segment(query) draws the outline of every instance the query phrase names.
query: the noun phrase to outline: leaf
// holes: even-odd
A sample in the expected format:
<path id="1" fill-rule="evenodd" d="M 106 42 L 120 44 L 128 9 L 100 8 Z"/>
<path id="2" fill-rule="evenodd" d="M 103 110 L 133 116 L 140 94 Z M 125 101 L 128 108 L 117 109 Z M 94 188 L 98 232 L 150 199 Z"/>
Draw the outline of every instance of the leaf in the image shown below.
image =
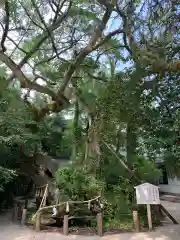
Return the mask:
<path id="1" fill-rule="evenodd" d="M 76 16 L 78 15 L 83 18 L 86 18 L 90 20 L 98 20 L 99 18 L 98 19 L 97 14 L 92 11 L 91 11 L 86 8 L 78 7 L 72 7 L 70 11 L 70 16 Z"/>

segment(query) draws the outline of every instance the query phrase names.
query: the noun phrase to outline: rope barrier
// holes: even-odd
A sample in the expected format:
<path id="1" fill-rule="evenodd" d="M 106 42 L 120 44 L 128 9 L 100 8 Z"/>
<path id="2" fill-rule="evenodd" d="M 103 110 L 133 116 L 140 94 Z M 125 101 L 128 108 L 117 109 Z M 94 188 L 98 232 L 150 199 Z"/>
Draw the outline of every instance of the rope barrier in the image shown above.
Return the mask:
<path id="1" fill-rule="evenodd" d="M 83 204 L 88 203 L 89 205 L 89 201 L 92 202 L 93 202 L 101 198 L 101 196 L 98 196 L 94 198 L 86 201 L 68 201 L 61 203 L 49 206 L 40 207 L 37 211 L 32 218 L 32 220 L 34 220 L 38 213 L 44 211 L 42 210 L 53 209 L 54 207 L 56 208 L 64 205 L 65 207 L 66 205 L 66 210 L 70 211 L 69 210 L 68 208 L 70 204 Z"/>

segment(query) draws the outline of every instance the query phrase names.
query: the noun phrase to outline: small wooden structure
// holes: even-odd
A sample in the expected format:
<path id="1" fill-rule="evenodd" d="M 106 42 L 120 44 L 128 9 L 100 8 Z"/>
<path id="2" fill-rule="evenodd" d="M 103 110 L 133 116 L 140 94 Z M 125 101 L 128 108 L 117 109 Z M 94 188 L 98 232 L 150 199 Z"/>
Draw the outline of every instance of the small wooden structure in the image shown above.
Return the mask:
<path id="1" fill-rule="evenodd" d="M 12 220 L 15 221 L 19 220 L 21 221 L 21 225 L 25 225 L 27 220 L 27 216 L 28 200 L 26 197 L 21 196 L 16 198 L 15 197 L 14 204 L 12 212 Z M 39 209 L 44 206 L 46 206 L 46 202 L 48 195 L 48 184 L 44 185 L 40 187 L 37 187 L 35 192 L 35 196 L 36 200 L 39 199 L 40 199 L 40 204 L 38 204 L 39 205 L 38 208 Z M 36 203 L 37 205 L 37 201 Z"/>
<path id="2" fill-rule="evenodd" d="M 149 183 L 144 183 L 135 187 L 136 191 L 136 196 L 137 204 L 142 204 L 147 205 L 147 216 L 148 220 L 149 230 L 152 230 L 152 222 L 151 209 L 151 205 L 158 205 L 160 204 L 159 191 L 159 187 L 155 185 L 153 185 Z"/>
<path id="3" fill-rule="evenodd" d="M 36 199 L 42 200 L 40 201 L 40 205 L 37 207 L 40 208 L 43 206 L 46 206 L 46 203 L 48 195 L 48 184 L 46 184 L 44 185 L 36 188 L 36 190 L 35 195 Z"/>
<path id="4" fill-rule="evenodd" d="M 36 231 L 40 231 L 41 227 L 41 217 L 45 211 L 50 210 L 52 211 L 54 207 L 55 208 L 59 209 L 60 212 L 56 215 L 58 216 L 52 216 L 52 218 L 57 219 L 59 219 L 63 221 L 63 234 L 67 236 L 69 231 L 69 220 L 74 219 L 82 219 L 87 218 L 85 219 L 90 219 L 96 216 L 97 216 L 97 232 L 99 236 L 102 236 L 103 234 L 102 220 L 103 218 L 103 206 L 100 202 L 100 196 L 96 197 L 87 201 L 71 201 L 65 202 L 50 206 L 43 206 L 43 200 L 38 210 L 34 216 L 33 215 L 33 219 L 35 219 L 35 229 Z M 72 215 L 74 207 L 81 204 L 86 204 L 87 206 L 87 210 L 88 208 L 91 213 L 91 204 L 96 204 L 99 208 L 94 212 L 93 216 L 74 216 Z M 45 199 L 45 198 L 46 197 L 42 198 Z"/>
<path id="5" fill-rule="evenodd" d="M 25 225 L 27 220 L 27 213 L 28 199 L 21 197 L 17 197 L 14 202 L 14 204 L 12 212 L 12 221 L 15 221 L 20 220 L 21 224 L 21 225 Z"/>
<path id="6" fill-rule="evenodd" d="M 174 224 L 178 224 L 178 223 L 168 211 L 162 206 L 160 202 L 159 191 L 159 187 L 155 185 L 153 185 L 149 183 L 144 183 L 135 187 L 136 192 L 136 196 L 137 204 L 140 204 L 147 205 L 147 216 L 148 220 L 149 230 L 152 230 L 153 227 L 152 222 L 151 209 L 151 205 L 155 205 L 161 210 L 172 220 Z M 137 218 L 135 212 L 134 215 L 134 221 L 136 230 L 138 230 L 139 229 L 138 224 L 138 217 Z M 137 215 L 138 216 L 138 212 Z"/>

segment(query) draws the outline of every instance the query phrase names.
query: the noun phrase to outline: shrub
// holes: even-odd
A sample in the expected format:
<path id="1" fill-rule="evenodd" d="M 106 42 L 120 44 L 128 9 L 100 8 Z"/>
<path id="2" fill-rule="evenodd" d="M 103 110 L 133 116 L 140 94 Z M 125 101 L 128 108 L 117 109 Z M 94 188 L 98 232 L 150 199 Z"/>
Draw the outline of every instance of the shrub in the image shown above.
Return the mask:
<path id="1" fill-rule="evenodd" d="M 56 183 L 60 191 L 60 198 L 69 199 L 76 201 L 76 200 L 80 200 L 85 201 L 83 200 L 88 200 L 101 194 L 101 193 L 103 189 L 103 183 L 99 181 L 92 175 L 87 174 L 85 170 L 81 169 L 76 169 L 72 167 L 66 167 L 68 168 L 63 168 L 58 170 L 56 173 Z"/>
<path id="2" fill-rule="evenodd" d="M 15 171 L 11 170 L 8 169 L 0 166 L 0 191 L 3 191 L 6 184 L 7 184 L 11 181 L 12 181 L 15 176 L 16 176 Z"/>
<path id="3" fill-rule="evenodd" d="M 156 167 L 155 163 L 143 157 L 137 156 L 139 157 L 136 157 L 134 165 L 134 170 L 137 177 L 138 175 L 138 178 L 144 181 L 150 182 L 152 183 L 156 183 L 159 179 L 161 175 L 161 171 Z"/>

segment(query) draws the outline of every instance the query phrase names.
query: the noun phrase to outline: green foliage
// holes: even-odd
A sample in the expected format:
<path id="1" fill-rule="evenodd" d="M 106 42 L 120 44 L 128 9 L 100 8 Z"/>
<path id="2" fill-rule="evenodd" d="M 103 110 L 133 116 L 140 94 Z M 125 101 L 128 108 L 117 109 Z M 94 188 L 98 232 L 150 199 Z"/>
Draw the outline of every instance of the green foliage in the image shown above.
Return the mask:
<path id="1" fill-rule="evenodd" d="M 51 155 L 58 156 L 62 151 L 61 141 L 66 124 L 63 117 L 56 115 L 46 118 L 40 122 L 37 123 L 33 118 L 33 114 L 28 107 L 21 98 L 19 89 L 13 88 L 7 88 L 5 80 L 1 80 L 0 97 L 0 109 L 1 113 L 0 122 L 0 148 L 6 152 L 13 151 L 12 148 L 15 149 L 25 155 L 29 156 L 33 156 L 35 152 L 42 151 L 42 150 Z M 67 153 L 68 156 L 68 150 Z"/>
<path id="2" fill-rule="evenodd" d="M 63 118 L 63 116 L 56 114 L 58 115 L 49 116 L 44 119 L 39 126 L 39 129 L 38 134 L 41 140 L 42 148 L 42 150 L 51 156 L 59 156 L 61 155 L 66 156 L 70 156 L 71 150 L 70 146 L 67 145 L 70 143 L 70 138 L 68 138 L 67 133 L 67 126 L 68 122 Z M 66 145 L 66 137 L 68 142 Z"/>
<path id="3" fill-rule="evenodd" d="M 5 168 L 4 168 L 0 166 L 0 191 L 3 191 L 5 186 L 16 177 L 16 175 L 15 171 Z"/>
<path id="4" fill-rule="evenodd" d="M 105 228 L 117 228 L 120 226 L 127 230 L 132 228 L 132 212 L 136 205 L 134 186 L 138 183 L 133 180 L 133 176 L 131 176 L 122 169 L 121 164 L 116 161 L 116 159 L 111 158 L 108 162 L 105 158 L 103 163 L 97 171 L 97 176 L 91 174 L 82 168 L 78 168 L 74 165 L 68 168 L 59 169 L 56 174 L 56 183 L 60 191 L 60 197 L 62 201 L 71 200 L 82 201 L 90 199 L 98 195 L 101 195 L 104 203 L 104 224 Z M 134 174 L 143 181 L 148 181 L 153 183 L 160 178 L 160 171 L 156 169 L 155 165 L 150 161 L 146 159 L 138 156 L 134 162 Z"/>
<path id="5" fill-rule="evenodd" d="M 139 179 L 143 180 L 145 182 L 157 183 L 161 175 L 161 171 L 156 167 L 155 163 L 143 157 L 136 157 L 135 159 L 133 168 L 135 172 Z"/>
<path id="6" fill-rule="evenodd" d="M 95 197 L 101 195 L 101 191 L 103 190 L 103 182 L 99 181 L 93 176 L 89 174 L 84 170 L 82 169 L 77 169 L 73 167 L 66 168 L 60 169 L 56 172 L 56 182 L 58 187 L 60 191 L 60 196 L 71 200 L 82 200 L 82 201 L 86 200 L 90 200 L 90 199 Z"/>
<path id="7" fill-rule="evenodd" d="M 38 136 L 32 133 L 30 129 L 28 129 L 28 125 L 34 124 L 32 117 L 32 113 L 28 109 L 24 102 L 23 102 L 21 98 L 19 89 L 13 88 L 8 88 L 4 79 L 1 80 L 0 97 L 0 110 L 1 114 L 0 121 L 0 148 L 11 152 L 12 148 L 16 147 L 19 151 L 23 148 L 27 155 L 32 155 L 37 148 L 39 143 L 38 140 Z M 3 154 L 3 152 L 0 153 Z"/>

